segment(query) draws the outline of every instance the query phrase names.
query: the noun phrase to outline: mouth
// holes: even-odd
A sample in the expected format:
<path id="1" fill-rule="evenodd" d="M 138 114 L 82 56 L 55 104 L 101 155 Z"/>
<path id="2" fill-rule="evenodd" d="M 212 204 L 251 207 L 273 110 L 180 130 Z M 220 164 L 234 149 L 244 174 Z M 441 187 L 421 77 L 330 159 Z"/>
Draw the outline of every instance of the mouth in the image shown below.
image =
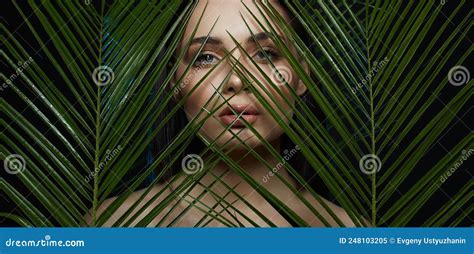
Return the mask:
<path id="1" fill-rule="evenodd" d="M 234 104 L 225 108 L 220 112 L 219 117 L 222 122 L 226 125 L 232 128 L 244 128 L 246 127 L 244 123 L 241 119 L 243 118 L 248 124 L 253 124 L 257 119 L 259 114 L 256 108 L 250 105 L 240 104 Z"/>

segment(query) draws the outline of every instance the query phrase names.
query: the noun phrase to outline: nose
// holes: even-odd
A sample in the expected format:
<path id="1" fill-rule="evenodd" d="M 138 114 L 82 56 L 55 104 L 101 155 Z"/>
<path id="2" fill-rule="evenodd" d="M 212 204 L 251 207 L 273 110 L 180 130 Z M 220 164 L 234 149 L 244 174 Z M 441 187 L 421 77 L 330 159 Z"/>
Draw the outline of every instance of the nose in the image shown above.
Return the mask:
<path id="1" fill-rule="evenodd" d="M 237 73 L 233 72 L 226 83 L 225 84 L 223 90 L 224 93 L 233 94 L 238 93 L 242 90 L 244 85 L 243 84 L 241 77 L 239 77 Z"/>
<path id="2" fill-rule="evenodd" d="M 227 82 L 224 83 L 223 88 L 223 93 L 226 94 L 234 94 L 238 93 L 242 90 L 246 90 L 248 89 L 247 85 L 244 84 L 242 80 L 244 78 L 240 75 L 244 75 L 245 70 L 242 70 L 238 63 L 242 60 L 242 55 L 240 51 L 237 46 L 234 48 L 229 52 L 231 56 L 229 56 L 228 63 L 231 70 L 230 76 L 228 78 Z"/>

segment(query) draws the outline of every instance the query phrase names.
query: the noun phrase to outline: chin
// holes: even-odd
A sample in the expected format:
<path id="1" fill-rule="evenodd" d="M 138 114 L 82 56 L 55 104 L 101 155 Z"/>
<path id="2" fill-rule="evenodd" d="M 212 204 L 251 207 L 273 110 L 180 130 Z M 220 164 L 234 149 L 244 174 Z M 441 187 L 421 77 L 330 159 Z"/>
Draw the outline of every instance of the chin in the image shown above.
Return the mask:
<path id="1" fill-rule="evenodd" d="M 229 129 L 226 133 L 219 137 L 215 143 L 217 147 L 219 147 L 224 151 L 248 151 L 249 147 L 253 149 L 263 144 L 256 135 L 249 129 L 242 129 L 235 128 Z"/>

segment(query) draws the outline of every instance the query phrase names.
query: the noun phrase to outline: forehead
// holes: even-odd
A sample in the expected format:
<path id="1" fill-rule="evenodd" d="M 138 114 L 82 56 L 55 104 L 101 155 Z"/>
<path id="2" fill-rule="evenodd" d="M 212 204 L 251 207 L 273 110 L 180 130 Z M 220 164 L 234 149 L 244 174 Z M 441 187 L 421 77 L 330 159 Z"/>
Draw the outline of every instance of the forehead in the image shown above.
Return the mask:
<path id="1" fill-rule="evenodd" d="M 249 29 L 244 22 L 244 19 L 254 34 L 264 31 L 255 19 L 256 18 L 268 29 L 263 15 L 267 18 L 275 29 L 279 30 L 275 23 L 266 14 L 261 15 L 260 11 L 265 12 L 262 6 L 271 4 L 288 21 L 288 17 L 286 11 L 277 1 L 270 1 L 263 3 L 259 1 L 245 0 L 200 0 L 197 5 L 188 23 L 185 31 L 184 38 L 189 38 L 197 26 L 195 37 L 207 36 L 210 32 L 211 36 L 220 38 L 222 41 L 233 42 L 228 33 L 240 41 L 251 36 Z M 202 19 L 200 20 L 202 14 Z"/>

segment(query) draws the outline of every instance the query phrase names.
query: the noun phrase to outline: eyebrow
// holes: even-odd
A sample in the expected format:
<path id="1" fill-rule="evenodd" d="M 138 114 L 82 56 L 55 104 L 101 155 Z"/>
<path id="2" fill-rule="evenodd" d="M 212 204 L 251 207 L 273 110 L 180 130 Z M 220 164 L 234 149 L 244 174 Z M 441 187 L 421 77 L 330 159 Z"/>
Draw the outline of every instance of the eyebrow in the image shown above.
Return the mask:
<path id="1" fill-rule="evenodd" d="M 191 44 L 202 44 L 207 43 L 205 44 L 221 45 L 223 44 L 222 40 L 218 38 L 210 36 L 204 36 L 200 37 L 197 37 L 192 39 Z M 254 43 L 257 41 L 267 40 L 271 38 L 270 34 L 266 32 L 262 32 L 255 34 L 253 37 L 251 36 L 247 38 L 246 43 Z"/>
<path id="2" fill-rule="evenodd" d="M 215 37 L 209 36 L 210 37 L 204 36 L 200 37 L 197 37 L 192 39 L 191 44 L 196 44 L 194 43 L 202 44 L 206 43 L 207 44 L 214 44 L 218 45 L 222 44 L 222 40 L 219 39 Z"/>
<path id="3" fill-rule="evenodd" d="M 254 43 L 255 41 L 259 41 L 271 39 L 271 34 L 270 34 L 266 32 L 262 32 L 255 34 L 252 38 L 252 36 L 247 39 L 246 43 Z"/>

